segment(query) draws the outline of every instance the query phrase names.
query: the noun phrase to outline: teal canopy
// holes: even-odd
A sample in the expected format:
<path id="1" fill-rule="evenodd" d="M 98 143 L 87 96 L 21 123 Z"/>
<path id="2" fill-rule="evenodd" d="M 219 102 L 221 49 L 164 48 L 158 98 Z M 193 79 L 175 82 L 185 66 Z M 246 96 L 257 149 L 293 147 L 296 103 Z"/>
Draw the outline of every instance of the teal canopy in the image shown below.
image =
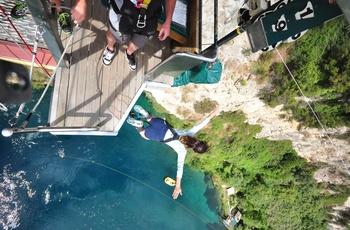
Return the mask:
<path id="1" fill-rule="evenodd" d="M 219 82 L 221 75 L 222 71 L 222 67 L 221 63 L 217 58 L 214 63 L 210 63 L 204 62 L 201 64 L 191 69 L 186 71 L 175 78 L 172 86 L 175 87 L 186 85 L 190 83 L 203 84 L 211 84 Z"/>

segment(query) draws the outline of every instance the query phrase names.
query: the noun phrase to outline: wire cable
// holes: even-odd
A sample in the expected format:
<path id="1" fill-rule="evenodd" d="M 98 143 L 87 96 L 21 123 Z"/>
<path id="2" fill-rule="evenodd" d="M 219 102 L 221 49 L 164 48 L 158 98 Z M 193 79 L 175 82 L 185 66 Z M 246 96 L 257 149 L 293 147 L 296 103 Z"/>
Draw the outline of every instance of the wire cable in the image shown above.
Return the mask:
<path id="1" fill-rule="evenodd" d="M 0 103 L 0 110 L 4 110 L 2 111 L 7 112 L 8 110 L 8 109 L 4 104 Z"/>
<path id="2" fill-rule="evenodd" d="M 23 111 L 25 104 L 26 103 L 22 103 L 16 113 L 12 118 L 8 120 L 8 124 L 12 127 L 17 124 L 18 120 L 19 122 L 20 115 Z"/>
<path id="3" fill-rule="evenodd" d="M 33 51 L 32 60 L 30 69 L 29 78 L 30 82 L 32 81 L 32 77 L 35 60 L 37 51 L 38 43 L 39 39 L 39 35 L 41 35 L 39 32 L 39 26 L 36 26 L 35 35 L 35 41 Z M 21 104 L 17 112 L 8 122 L 12 128 L 17 123 L 23 110 L 26 103 L 21 103 Z"/>
<path id="4" fill-rule="evenodd" d="M 5 30 L 5 26 L 4 28 L 3 24 L 0 24 L 3 30 L 6 31 L 7 35 L 11 38 L 11 42 L 12 41 L 26 54 L 28 58 L 29 58 L 33 57 L 24 49 L 23 48 L 16 40 L 6 28 Z M 21 60 L 20 57 L 19 59 Z"/>
<path id="5" fill-rule="evenodd" d="M 339 153 L 336 148 L 335 145 L 328 134 L 325 127 L 324 126 L 314 110 L 311 105 L 308 101 L 307 97 L 304 94 L 301 88 L 296 80 L 294 76 L 291 72 L 289 68 L 277 48 L 275 49 L 283 63 L 293 80 L 305 101 L 312 112 L 324 133 L 328 140 L 331 144 L 331 146 L 335 151 L 337 155 L 341 160 L 342 164 L 343 164 L 346 171 L 350 176 L 350 172 L 348 168 L 342 157 L 340 157 Z"/>
<path id="6" fill-rule="evenodd" d="M 32 50 L 23 38 L 15 26 L 12 22 L 12 21 L 9 17 L 1 5 L 0 8 L 0 9 L 11 25 L 12 27 L 15 31 L 22 41 L 23 43 L 32 54 L 33 52 Z M 38 59 L 37 57 L 35 58 L 37 62 L 46 73 L 49 76 L 51 76 L 47 70 Z"/>
<path id="7" fill-rule="evenodd" d="M 65 48 L 57 64 L 53 74 L 52 75 L 45 88 L 42 94 L 37 102 L 24 121 L 20 126 L 21 129 L 24 129 L 30 119 L 30 118 L 35 111 L 37 107 L 38 107 L 45 95 L 49 87 L 55 76 L 58 69 L 58 67 L 63 59 L 67 51 L 67 50 L 71 43 L 73 38 L 73 36 L 79 28 L 80 28 L 78 24 L 77 24 L 69 38 L 69 39 Z"/>
<path id="8" fill-rule="evenodd" d="M 67 158 L 84 161 L 87 162 L 98 165 L 107 169 L 111 170 L 120 174 L 131 179 L 136 181 L 145 186 L 160 194 L 166 198 L 174 202 L 183 208 L 196 217 L 212 229 L 216 229 L 215 228 L 205 221 L 205 220 L 189 209 L 182 204 L 178 202 L 171 197 L 168 196 L 159 190 L 144 182 L 134 177 L 116 169 L 103 164 L 95 161 L 96 160 L 91 160 L 77 157 L 69 156 L 67 156 L 63 153 L 59 153 L 59 157 L 62 158 Z"/>
<path id="9" fill-rule="evenodd" d="M 63 150 L 59 150 L 58 153 L 58 157 L 63 158 L 61 159 L 67 158 L 73 160 L 83 161 L 92 164 L 94 164 L 117 173 L 133 180 L 156 192 L 175 203 L 183 208 L 204 223 L 209 227 L 214 230 L 216 229 L 209 223 L 202 218 L 194 212 L 177 201 L 171 197 L 170 197 L 158 189 L 149 184 L 146 183 L 139 179 L 135 177 L 110 166 L 103 164 L 91 159 L 87 159 L 79 157 L 71 156 L 65 154 L 64 152 L 64 148 L 62 146 Z M 46 151 L 40 151 L 40 155 L 41 154 L 52 157 L 53 155 L 57 156 L 56 153 L 53 154 Z M 55 135 L 52 135 L 57 139 L 57 143 L 62 144 L 62 142 L 60 138 Z"/>

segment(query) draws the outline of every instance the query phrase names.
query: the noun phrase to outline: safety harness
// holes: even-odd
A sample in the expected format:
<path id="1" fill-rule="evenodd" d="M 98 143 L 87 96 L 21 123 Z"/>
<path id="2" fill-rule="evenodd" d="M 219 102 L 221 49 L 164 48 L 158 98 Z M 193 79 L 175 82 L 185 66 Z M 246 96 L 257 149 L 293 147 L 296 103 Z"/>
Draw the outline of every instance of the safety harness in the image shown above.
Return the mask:
<path id="1" fill-rule="evenodd" d="M 149 3 L 150 5 L 151 0 L 130 0 L 134 5 L 136 8 L 140 9 L 136 25 L 137 28 L 142 29 L 146 27 L 146 20 L 147 18 L 146 13 Z"/>
<path id="2" fill-rule="evenodd" d="M 164 121 L 168 128 L 171 132 L 173 135 L 174 136 L 165 140 L 161 141 L 162 142 L 166 143 L 174 140 L 179 140 L 180 137 L 169 123 L 165 120 Z"/>
<path id="3" fill-rule="evenodd" d="M 147 14 L 146 16 L 147 9 L 152 0 L 130 0 L 130 2 L 132 2 L 134 4 L 135 8 L 139 9 L 139 15 L 137 16 L 137 20 L 135 25 L 137 29 L 141 30 L 145 28 L 147 24 Z M 121 13 L 115 1 L 113 0 L 110 1 L 111 6 L 115 13 L 120 14 L 122 14 Z"/>

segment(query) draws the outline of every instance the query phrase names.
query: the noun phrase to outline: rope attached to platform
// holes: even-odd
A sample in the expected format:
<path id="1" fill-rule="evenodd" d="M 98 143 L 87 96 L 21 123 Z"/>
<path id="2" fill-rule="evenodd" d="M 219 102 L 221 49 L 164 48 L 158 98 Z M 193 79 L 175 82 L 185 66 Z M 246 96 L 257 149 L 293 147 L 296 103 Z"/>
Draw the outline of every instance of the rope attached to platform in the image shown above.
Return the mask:
<path id="1" fill-rule="evenodd" d="M 63 59 L 67 51 L 67 50 L 71 43 L 73 38 L 73 36 L 80 27 L 81 26 L 77 24 L 69 38 L 69 39 L 65 48 L 57 64 L 53 74 L 52 75 L 43 92 L 39 99 L 24 121 L 21 125 L 20 128 L 23 129 L 25 128 L 30 118 L 35 111 L 36 109 L 39 105 L 44 97 L 54 78 L 58 69 L 58 67 Z"/>
<path id="2" fill-rule="evenodd" d="M 42 33 L 39 33 L 39 26 L 36 26 L 35 35 L 35 40 L 33 52 L 31 65 L 30 70 L 29 77 L 30 83 L 32 79 L 32 75 L 35 61 L 37 50 L 39 38 L 39 34 L 41 37 Z M 23 110 L 26 103 L 22 103 L 19 108 L 17 112 L 8 122 L 12 128 L 17 123 Z"/>

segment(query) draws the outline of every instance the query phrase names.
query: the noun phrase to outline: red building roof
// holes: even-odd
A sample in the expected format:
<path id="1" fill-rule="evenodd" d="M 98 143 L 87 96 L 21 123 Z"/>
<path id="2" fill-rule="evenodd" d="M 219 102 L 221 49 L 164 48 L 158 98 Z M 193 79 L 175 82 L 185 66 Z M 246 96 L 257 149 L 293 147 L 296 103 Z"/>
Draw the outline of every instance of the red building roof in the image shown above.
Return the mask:
<path id="1" fill-rule="evenodd" d="M 31 65 L 32 61 L 32 57 L 33 55 L 29 49 L 24 45 L 20 44 L 18 45 L 15 43 L 0 40 L 0 59 L 23 64 L 27 65 Z M 56 63 L 49 50 L 47 49 L 39 48 L 38 46 L 37 50 L 35 63 L 38 67 L 40 66 L 38 62 L 39 61 L 45 68 L 52 69 L 56 67 Z M 31 50 L 35 48 L 30 46 Z"/>

